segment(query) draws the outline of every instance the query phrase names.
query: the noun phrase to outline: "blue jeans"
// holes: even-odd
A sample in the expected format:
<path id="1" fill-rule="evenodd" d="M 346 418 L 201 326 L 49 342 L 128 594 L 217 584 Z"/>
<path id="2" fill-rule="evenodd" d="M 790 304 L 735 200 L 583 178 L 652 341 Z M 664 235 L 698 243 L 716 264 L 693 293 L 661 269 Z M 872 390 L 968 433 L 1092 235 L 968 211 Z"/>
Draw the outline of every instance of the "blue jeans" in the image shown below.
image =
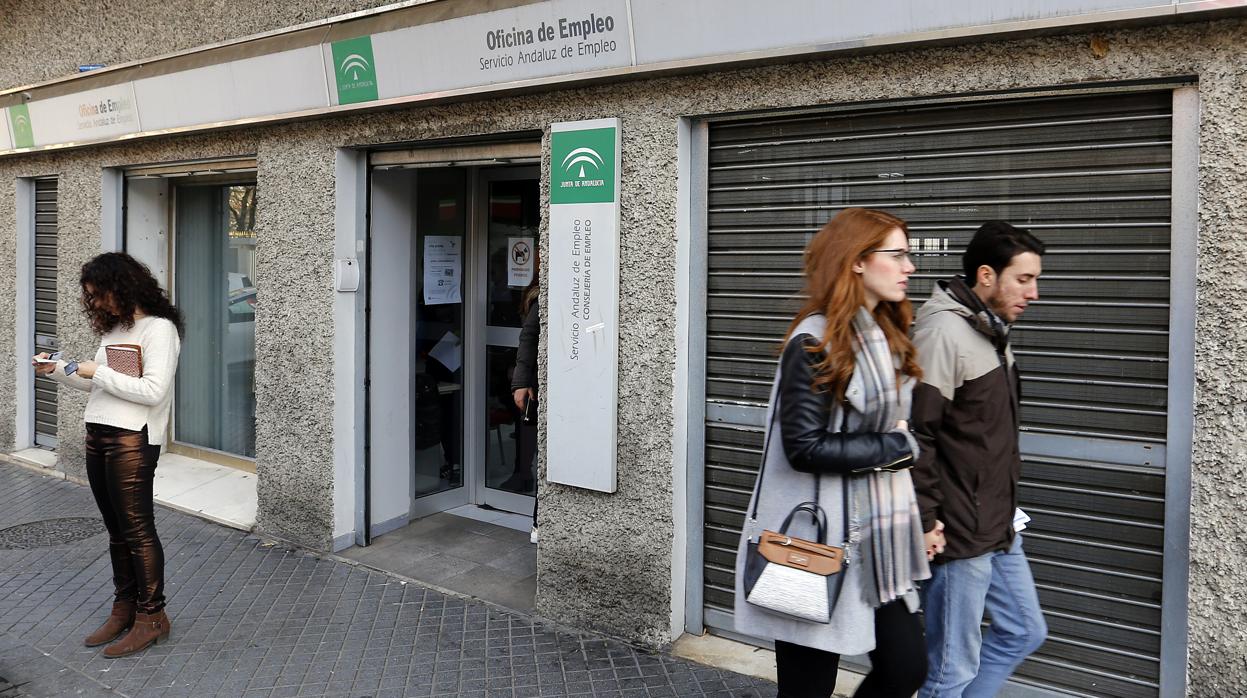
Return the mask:
<path id="1" fill-rule="evenodd" d="M 990 698 L 997 695 L 1011 674 L 1022 661 L 1042 645 L 1047 635 L 1047 627 L 1040 608 L 1032 575 L 1022 548 L 1022 537 L 1019 533 L 1008 551 L 987 553 L 974 558 L 954 560 L 931 567 L 933 575 L 923 588 L 929 667 L 927 680 L 917 695 L 921 698 Z M 991 614 L 991 623 L 985 635 L 980 628 L 985 609 Z"/>

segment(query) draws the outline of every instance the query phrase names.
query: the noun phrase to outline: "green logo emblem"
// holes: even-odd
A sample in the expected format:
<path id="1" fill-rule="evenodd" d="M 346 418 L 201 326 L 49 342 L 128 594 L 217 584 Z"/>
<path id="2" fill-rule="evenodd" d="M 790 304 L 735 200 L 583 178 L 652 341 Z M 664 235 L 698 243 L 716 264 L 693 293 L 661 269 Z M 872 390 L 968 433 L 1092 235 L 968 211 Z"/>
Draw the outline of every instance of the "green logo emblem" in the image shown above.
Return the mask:
<path id="1" fill-rule="evenodd" d="M 332 43 L 332 54 L 335 70 L 337 92 L 340 104 L 350 104 L 374 100 L 378 99 L 378 88 L 371 36 L 357 37 Z"/>
<path id="2" fill-rule="evenodd" d="M 8 112 L 11 125 L 14 143 L 15 147 L 20 148 L 34 147 L 34 137 L 27 104 L 19 104 L 9 108 Z"/>
<path id="3" fill-rule="evenodd" d="M 551 134 L 551 203 L 609 203 L 615 201 L 615 160 L 616 132 L 614 127 L 575 131 L 555 132 Z"/>

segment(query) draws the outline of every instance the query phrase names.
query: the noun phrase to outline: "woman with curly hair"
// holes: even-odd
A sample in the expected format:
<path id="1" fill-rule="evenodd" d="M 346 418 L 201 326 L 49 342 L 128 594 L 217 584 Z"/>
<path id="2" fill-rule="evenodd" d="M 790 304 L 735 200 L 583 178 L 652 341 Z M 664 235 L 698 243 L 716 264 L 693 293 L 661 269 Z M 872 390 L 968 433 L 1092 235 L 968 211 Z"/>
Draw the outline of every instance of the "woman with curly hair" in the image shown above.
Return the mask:
<path id="1" fill-rule="evenodd" d="M 111 643 L 103 652 L 109 659 L 136 653 L 169 636 L 170 622 L 164 610 L 164 554 L 155 526 L 153 507 L 153 480 L 159 454 L 168 429 L 173 384 L 184 327 L 182 317 L 146 267 L 126 253 L 103 253 L 83 265 L 80 279 L 83 310 L 101 343 L 93 361 L 49 361 L 47 354 L 38 354 L 33 362 L 37 373 L 90 393 L 84 415 L 86 426 L 86 467 L 90 486 L 109 534 L 109 546 L 115 590 L 112 612 L 106 622 L 83 641 L 89 647 Z M 121 355 L 134 357 L 122 366 Z M 117 368 L 108 366 L 111 353 Z"/>

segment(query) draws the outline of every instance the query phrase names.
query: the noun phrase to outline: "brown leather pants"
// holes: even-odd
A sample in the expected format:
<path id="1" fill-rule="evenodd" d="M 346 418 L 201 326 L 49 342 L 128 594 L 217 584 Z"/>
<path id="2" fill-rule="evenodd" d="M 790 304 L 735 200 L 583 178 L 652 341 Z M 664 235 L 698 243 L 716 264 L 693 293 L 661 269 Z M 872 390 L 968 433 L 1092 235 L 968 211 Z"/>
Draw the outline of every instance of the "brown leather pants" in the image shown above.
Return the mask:
<path id="1" fill-rule="evenodd" d="M 160 447 L 148 444 L 146 427 L 140 432 L 88 422 L 86 441 L 86 466 L 89 483 L 108 532 L 116 600 L 136 602 L 140 613 L 154 614 L 164 608 L 164 552 L 155 528 L 153 505 L 153 483 Z"/>

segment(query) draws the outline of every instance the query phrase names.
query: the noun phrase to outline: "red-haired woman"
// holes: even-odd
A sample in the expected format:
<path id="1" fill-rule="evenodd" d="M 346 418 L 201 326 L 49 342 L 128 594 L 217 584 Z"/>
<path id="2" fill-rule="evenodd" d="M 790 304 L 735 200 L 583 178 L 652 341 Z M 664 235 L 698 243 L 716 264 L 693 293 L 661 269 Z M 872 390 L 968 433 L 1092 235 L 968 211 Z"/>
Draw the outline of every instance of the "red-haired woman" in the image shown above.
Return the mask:
<path id="1" fill-rule="evenodd" d="M 835 688 L 840 654 L 869 654 L 873 666 L 855 696 L 911 696 L 923 683 L 927 666 L 922 627 L 917 615 L 917 582 L 930 576 L 928 564 L 940 541 L 925 542 L 909 471 L 919 449 L 907 427 L 912 387 L 921 374 L 908 333 L 913 311 L 906 296 L 908 277 L 916 270 L 910 259 L 906 223 L 881 211 L 852 208 L 841 211 L 814 236 L 805 253 L 806 301 L 789 329 L 772 391 L 762 469 L 749 507 L 736 566 L 736 626 L 740 632 L 775 639 L 780 698 L 828 697 Z M 829 618 L 812 622 L 747 601 L 744 589 L 748 546 L 764 530 L 776 531 L 799 503 L 816 501 L 825 513 L 828 545 L 846 545 L 848 561 Z M 819 538 L 813 516 L 797 515 L 787 533 L 810 541 Z"/>

